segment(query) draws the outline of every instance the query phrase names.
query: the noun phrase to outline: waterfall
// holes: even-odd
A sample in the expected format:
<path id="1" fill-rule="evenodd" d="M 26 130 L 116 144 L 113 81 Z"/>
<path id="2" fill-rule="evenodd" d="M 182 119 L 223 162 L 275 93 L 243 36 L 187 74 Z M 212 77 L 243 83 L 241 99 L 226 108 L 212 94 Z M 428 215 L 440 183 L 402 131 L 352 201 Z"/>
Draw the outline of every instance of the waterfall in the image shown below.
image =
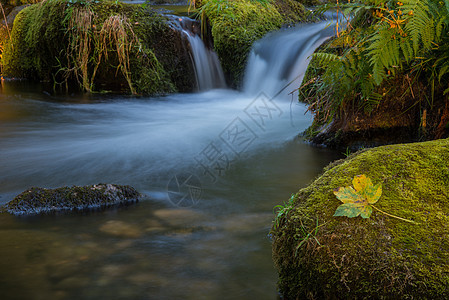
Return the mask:
<path id="1" fill-rule="evenodd" d="M 287 93 L 299 87 L 304 76 L 310 57 L 313 53 L 323 42 L 334 34 L 334 26 L 330 26 L 330 22 L 322 22 L 315 24 L 306 24 L 272 33 L 268 35 L 254 44 L 249 56 L 248 63 L 245 72 L 243 91 L 250 95 L 256 95 L 262 92 L 273 98 L 283 91 Z"/>
<path id="2" fill-rule="evenodd" d="M 194 67 L 196 79 L 199 91 L 205 91 L 217 88 L 225 88 L 226 86 L 225 78 L 219 61 L 217 54 L 206 46 L 200 36 L 200 31 L 198 22 L 187 17 L 174 16 L 170 16 L 171 20 L 170 24 L 177 30 L 179 30 L 189 43 L 191 52 L 191 56 Z"/>

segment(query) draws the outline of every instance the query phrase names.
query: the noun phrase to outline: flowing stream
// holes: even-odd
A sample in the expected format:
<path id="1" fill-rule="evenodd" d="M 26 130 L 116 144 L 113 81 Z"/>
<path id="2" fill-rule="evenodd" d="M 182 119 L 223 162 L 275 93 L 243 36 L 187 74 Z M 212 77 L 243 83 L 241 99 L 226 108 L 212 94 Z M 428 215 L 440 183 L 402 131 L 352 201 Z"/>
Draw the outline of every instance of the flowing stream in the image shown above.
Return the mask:
<path id="1" fill-rule="evenodd" d="M 217 88 L 226 88 L 226 83 L 225 78 L 217 54 L 213 51 L 207 48 L 200 36 L 200 26 L 199 22 L 187 17 L 184 17 L 172 15 L 168 15 L 171 20 L 171 25 L 174 29 L 179 30 L 188 41 L 194 67 L 195 75 L 199 91 L 205 91 Z"/>
<path id="2" fill-rule="evenodd" d="M 135 98 L 116 96 L 51 95 L 43 87 L 17 82 L 2 82 L 0 100 L 0 203 L 5 203 L 30 186 L 49 187 L 96 184 L 101 182 L 131 185 L 149 197 L 134 206 L 92 213 L 18 218 L 0 214 L 0 299 L 276 299 L 276 272 L 271 260 L 271 245 L 268 235 L 274 215 L 272 209 L 315 178 L 326 164 L 342 155 L 326 149 L 314 148 L 296 136 L 311 124 L 311 116 L 305 113 L 306 107 L 287 94 L 299 85 L 285 86 L 305 71 L 305 58 L 331 33 L 324 23 L 304 26 L 274 33 L 256 44 L 247 68 L 244 91 L 205 88 L 206 93 L 178 94 L 155 98 Z"/>

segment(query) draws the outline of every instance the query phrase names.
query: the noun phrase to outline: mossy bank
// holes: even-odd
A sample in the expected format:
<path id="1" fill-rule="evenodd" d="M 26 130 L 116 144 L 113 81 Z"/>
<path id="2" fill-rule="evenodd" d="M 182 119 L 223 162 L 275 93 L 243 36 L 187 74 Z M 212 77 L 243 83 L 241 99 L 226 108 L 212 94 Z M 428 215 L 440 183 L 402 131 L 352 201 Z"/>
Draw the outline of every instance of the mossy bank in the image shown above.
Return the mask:
<path id="1" fill-rule="evenodd" d="M 24 78 L 54 82 L 56 87 L 72 86 L 77 84 L 86 91 L 101 91 L 105 90 L 124 91 L 139 94 L 160 94 L 178 91 L 190 91 L 195 85 L 191 60 L 179 32 L 170 28 L 165 17 L 153 11 L 150 7 L 105 1 L 74 1 L 48 0 L 30 6 L 21 11 L 15 19 L 10 39 L 4 48 L 2 58 L 3 76 Z"/>
<path id="2" fill-rule="evenodd" d="M 350 20 L 348 24 L 340 23 L 337 36 L 321 47 L 313 56 L 299 94 L 299 100 L 309 104 L 309 108 L 314 114 L 314 122 L 305 135 L 314 142 L 337 148 L 357 148 L 364 145 L 369 146 L 410 141 L 420 141 L 449 137 L 449 131 L 449 37 L 449 7 L 443 2 L 435 0 L 423 0 L 385 1 L 361 0 L 334 7 Z"/>
<path id="3" fill-rule="evenodd" d="M 359 152 L 328 166 L 323 174 L 307 187 L 300 190 L 278 214 L 272 229 L 273 247 L 273 258 L 279 273 L 279 288 L 286 299 L 449 299 L 449 139 L 428 142 L 385 146 Z M 333 189 L 352 185 L 353 176 L 364 174 L 371 178 L 374 184 L 381 183 L 383 191 L 381 198 L 376 204 L 378 208 L 391 214 L 414 221 L 419 224 L 412 224 L 387 216 L 375 211 L 369 219 L 340 217 L 332 216 L 341 203 L 333 193 Z"/>

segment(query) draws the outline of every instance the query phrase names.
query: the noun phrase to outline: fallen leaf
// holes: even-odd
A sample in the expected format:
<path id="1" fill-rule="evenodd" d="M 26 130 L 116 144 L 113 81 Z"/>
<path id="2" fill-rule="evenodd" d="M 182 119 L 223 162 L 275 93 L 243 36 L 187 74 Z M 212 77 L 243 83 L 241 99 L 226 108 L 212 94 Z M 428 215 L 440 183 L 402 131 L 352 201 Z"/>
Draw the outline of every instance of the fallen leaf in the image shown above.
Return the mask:
<path id="1" fill-rule="evenodd" d="M 342 187 L 337 188 L 333 191 L 335 195 L 343 204 L 338 207 L 333 216 L 346 216 L 350 218 L 360 216 L 363 218 L 368 218 L 371 216 L 373 209 L 371 205 L 375 203 L 380 199 L 382 192 L 381 184 L 373 185 L 372 181 L 365 174 L 355 176 L 352 182 L 354 186 Z"/>

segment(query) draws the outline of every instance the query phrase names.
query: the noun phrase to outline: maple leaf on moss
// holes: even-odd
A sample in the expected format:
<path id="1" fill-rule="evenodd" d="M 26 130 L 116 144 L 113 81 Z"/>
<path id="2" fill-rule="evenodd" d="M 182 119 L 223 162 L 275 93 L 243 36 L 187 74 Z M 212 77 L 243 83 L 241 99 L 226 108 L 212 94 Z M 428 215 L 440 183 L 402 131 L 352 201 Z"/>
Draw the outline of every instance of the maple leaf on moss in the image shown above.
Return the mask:
<path id="1" fill-rule="evenodd" d="M 352 182 L 354 187 L 349 186 L 347 187 L 339 187 L 333 191 L 336 196 L 343 204 L 338 207 L 333 216 L 346 216 L 350 218 L 360 216 L 363 218 L 369 218 L 371 215 L 373 210 L 372 205 L 378 201 L 381 196 L 382 192 L 381 184 L 373 185 L 371 180 L 365 175 L 356 175 Z"/>
<path id="2" fill-rule="evenodd" d="M 360 215 L 363 218 L 368 218 L 372 215 L 373 208 L 378 211 L 386 215 L 397 219 L 416 224 L 418 223 L 387 213 L 372 205 L 379 200 L 382 194 L 382 188 L 381 184 L 373 185 L 373 184 L 370 178 L 363 174 L 354 177 L 352 182 L 354 187 L 340 187 L 334 190 L 333 192 L 338 199 L 343 202 L 336 210 L 333 216 L 344 216 L 352 218 Z"/>

